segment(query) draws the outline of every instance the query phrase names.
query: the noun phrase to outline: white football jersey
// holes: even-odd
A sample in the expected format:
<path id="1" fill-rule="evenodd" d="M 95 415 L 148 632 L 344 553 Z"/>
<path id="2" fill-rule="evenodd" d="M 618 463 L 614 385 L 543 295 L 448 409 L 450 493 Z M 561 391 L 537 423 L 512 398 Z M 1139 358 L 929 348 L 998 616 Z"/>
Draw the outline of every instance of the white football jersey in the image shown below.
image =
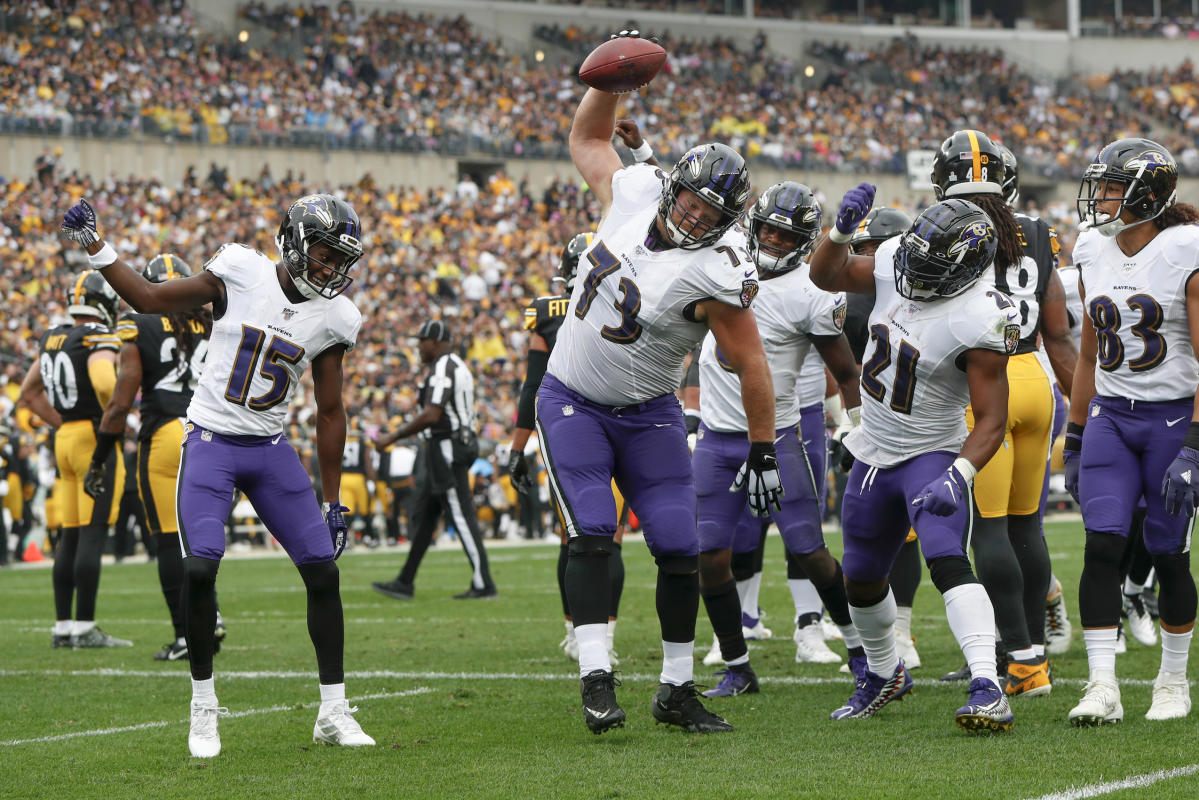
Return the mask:
<path id="1" fill-rule="evenodd" d="M 827 390 L 827 378 L 825 364 L 817 351 L 813 347 L 807 354 L 799 373 L 795 388 L 800 408 L 804 408 L 817 404 L 823 404 Z"/>
<path id="2" fill-rule="evenodd" d="M 1164 401 L 1193 396 L 1199 382 L 1199 369 L 1192 346 L 1186 306 L 1186 282 L 1199 268 L 1199 225 L 1179 225 L 1159 232 L 1141 251 L 1131 256 L 1125 255 L 1114 238 L 1092 231 L 1079 233 L 1072 258 L 1082 274 L 1084 308 L 1094 326 L 1098 343 L 1094 383 L 1097 394 L 1146 401 Z"/>
<path id="3" fill-rule="evenodd" d="M 240 244 L 225 244 L 205 267 L 226 284 L 226 306 L 223 315 L 214 321 L 206 363 L 187 412 L 189 420 L 220 434 L 268 436 L 283 432 L 288 404 L 311 360 L 332 345 L 343 344 L 352 349 L 362 324 L 362 315 L 350 300 L 342 295 L 332 299 L 318 298 L 296 303 L 288 299 L 279 284 L 275 263 L 258 251 Z"/>
<path id="4" fill-rule="evenodd" d="M 570 388 L 597 403 L 623 406 L 674 393 L 682 379 L 684 358 L 708 331 L 706 323 L 690 321 L 689 315 L 696 304 L 709 299 L 748 308 L 758 290 L 756 269 L 747 252 L 744 231 L 735 225 L 713 246 L 692 250 L 650 251 L 645 245 L 667 179 L 661 171 L 649 165 L 636 165 L 617 171 L 612 179 L 613 201 L 588 251 L 582 256 L 569 308 L 546 370 Z"/>
<path id="5" fill-rule="evenodd" d="M 824 292 L 809 279 L 807 264 L 762 283 L 753 309 L 772 377 L 775 394 L 776 431 L 799 424 L 801 405 L 797 382 L 813 351 L 810 336 L 835 336 L 840 334 L 844 324 L 846 304 L 845 294 Z M 723 432 L 743 432 L 748 430 L 738 376 L 724 361 L 712 333 L 704 338 L 700 357 L 701 419 L 708 428 Z M 820 361 L 820 398 L 824 393 L 824 367 Z"/>
<path id="6" fill-rule="evenodd" d="M 1063 286 L 1069 327 L 1076 349 L 1080 349 L 1083 329 L 1083 324 L 1089 324 L 1079 292 L 1079 270 L 1075 265 L 1059 268 L 1059 278 Z"/>
<path id="7" fill-rule="evenodd" d="M 900 237 L 895 237 L 879 246 L 875 259 L 876 302 L 870 317 L 870 337 L 862 367 L 862 424 L 846 437 L 845 443 L 857 459 L 875 467 L 893 467 L 916 456 L 938 450 L 958 452 L 967 435 L 964 411 L 970 399 L 963 355 L 970 349 L 987 349 L 1005 353 L 1014 352 L 1020 338 L 1019 311 L 1011 299 L 997 289 L 984 277 L 958 297 L 923 302 L 911 301 L 899 295 L 895 286 L 893 261 Z"/>

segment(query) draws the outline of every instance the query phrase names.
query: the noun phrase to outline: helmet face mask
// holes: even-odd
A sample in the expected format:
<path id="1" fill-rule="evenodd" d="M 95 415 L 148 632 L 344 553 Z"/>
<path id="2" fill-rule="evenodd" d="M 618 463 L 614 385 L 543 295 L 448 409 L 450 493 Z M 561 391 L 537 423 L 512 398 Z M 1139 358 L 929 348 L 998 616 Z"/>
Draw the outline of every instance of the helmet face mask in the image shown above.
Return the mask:
<path id="1" fill-rule="evenodd" d="M 749 253 L 755 264 L 763 272 L 769 274 L 781 274 L 797 268 L 808 255 L 820 233 L 821 208 L 809 188 L 792 180 L 771 186 L 764 192 L 749 213 Z"/>
<path id="2" fill-rule="evenodd" d="M 115 292 L 99 272 L 89 271 L 78 276 L 68 294 L 68 302 L 67 313 L 73 317 L 85 316 L 98 318 L 108 327 L 114 326 L 118 315 L 120 299 Z"/>
<path id="3" fill-rule="evenodd" d="M 556 274 L 553 279 L 563 281 L 567 290 L 572 290 L 576 281 L 580 258 L 590 247 L 594 239 L 594 234 L 589 232 L 575 234 L 564 248 L 560 258 Z"/>
<path id="4" fill-rule="evenodd" d="M 957 296 L 972 286 L 993 262 L 998 244 L 998 237 L 993 223 L 983 210 L 968 201 L 953 199 L 938 203 L 923 212 L 902 237 L 894 258 L 894 274 L 896 289 L 901 296 L 910 300 L 927 301 Z"/>
<path id="5" fill-rule="evenodd" d="M 345 291 L 353 280 L 349 273 L 350 269 L 362 255 L 361 228 L 358 216 L 348 204 L 329 194 L 303 196 L 291 206 L 281 223 L 276 243 L 288 271 L 298 291 L 310 300 L 320 296 L 330 300 Z"/>
<path id="6" fill-rule="evenodd" d="M 999 147 L 985 134 L 975 129 L 958 130 L 944 140 L 934 155 L 931 176 L 935 197 L 940 200 L 958 196 L 977 194 L 1003 194 L 1006 175 L 1004 161 Z"/>
<path id="7" fill-rule="evenodd" d="M 1178 168 L 1169 151 L 1158 143 L 1145 139 L 1122 139 L 1107 145 L 1085 169 L 1076 203 L 1081 231 L 1096 230 L 1106 236 L 1115 236 L 1122 231 L 1155 219 L 1176 201 Z M 1102 210 L 1101 206 L 1114 206 L 1114 210 Z M 1124 220 L 1125 212 L 1135 221 Z"/>
<path id="8" fill-rule="evenodd" d="M 667 237 L 675 246 L 685 250 L 696 249 L 713 244 L 740 218 L 750 191 L 748 166 L 736 151 L 723 144 L 711 143 L 693 148 L 680 159 L 671 172 L 660 202 L 657 217 L 661 222 Z M 683 195 L 684 189 L 695 197 Z"/>
<path id="9" fill-rule="evenodd" d="M 1018 163 L 1013 152 L 1003 144 L 997 144 L 1005 170 L 1005 176 L 1002 186 L 1004 200 L 1009 207 L 1015 208 L 1020 200 Z"/>

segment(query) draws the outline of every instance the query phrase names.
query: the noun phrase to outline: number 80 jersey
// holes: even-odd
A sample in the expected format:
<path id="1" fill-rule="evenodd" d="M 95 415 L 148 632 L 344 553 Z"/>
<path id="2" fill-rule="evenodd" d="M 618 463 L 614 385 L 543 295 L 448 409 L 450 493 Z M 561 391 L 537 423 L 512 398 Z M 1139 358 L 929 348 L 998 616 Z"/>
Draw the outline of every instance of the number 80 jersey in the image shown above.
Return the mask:
<path id="1" fill-rule="evenodd" d="M 1020 312 L 1009 297 L 995 289 L 987 274 L 959 296 L 924 302 L 911 301 L 899 295 L 895 288 L 893 259 L 901 237 L 895 237 L 881 244 L 875 255 L 876 302 L 869 319 L 869 336 L 862 367 L 862 424 L 846 437 L 845 444 L 857 459 L 870 465 L 888 469 L 921 454 L 936 451 L 958 452 L 967 435 L 965 409 L 970 399 L 964 355 L 970 349 L 986 349 L 1008 354 L 1014 353 L 1020 339 Z"/>
<path id="2" fill-rule="evenodd" d="M 283 432 L 288 403 L 311 360 L 332 345 L 343 344 L 352 349 L 362 323 L 362 315 L 348 298 L 340 295 L 332 299 L 318 298 L 296 304 L 287 298 L 279 284 L 275 263 L 259 252 L 240 244 L 225 244 L 205 267 L 224 282 L 226 290 L 225 312 L 214 321 L 205 367 L 187 412 L 188 419 L 220 434 L 268 436 Z"/>
<path id="3" fill-rule="evenodd" d="M 581 258 L 568 312 L 546 369 L 568 387 L 597 403 L 622 407 L 675 392 L 682 379 L 684 358 L 707 333 L 707 324 L 689 319 L 695 304 L 711 299 L 747 309 L 758 291 L 757 272 L 745 248 L 745 234 L 738 226 L 728 230 L 715 245 L 694 250 L 650 251 L 645 245 L 667 180 L 660 170 L 648 165 L 636 165 L 617 171 L 612 178 L 613 201 L 589 250 Z"/>

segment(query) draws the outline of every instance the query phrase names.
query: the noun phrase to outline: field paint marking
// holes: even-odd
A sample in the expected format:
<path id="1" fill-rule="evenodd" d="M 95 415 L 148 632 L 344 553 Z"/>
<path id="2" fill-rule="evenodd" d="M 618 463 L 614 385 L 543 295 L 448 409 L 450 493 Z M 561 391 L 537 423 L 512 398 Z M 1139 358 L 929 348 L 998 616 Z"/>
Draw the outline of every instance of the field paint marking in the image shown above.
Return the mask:
<path id="1" fill-rule="evenodd" d="M 1040 796 L 1032 800 L 1082 800 L 1096 797 L 1131 788 L 1144 788 L 1161 781 L 1193 775 L 1199 773 L 1199 764 L 1193 764 L 1184 767 L 1162 770 L 1109 782 L 1069 788 L 1061 791 Z"/>
<path id="2" fill-rule="evenodd" d="M 174 724 L 184 724 L 189 721 L 185 719 L 175 723 L 164 721 L 158 721 L 119 727 L 75 732 L 57 735 L 6 741 L 0 741 L 0 746 L 13 746 L 25 744 L 52 742 L 84 737 L 99 736 L 168 726 Z M 229 713 L 227 718 L 236 718 L 295 710 L 299 710 L 319 707 L 319 702 L 282 705 Z M 434 691 L 426 686 L 411 690 L 370 694 L 352 698 L 351 702 L 412 696 L 429 693 Z"/>

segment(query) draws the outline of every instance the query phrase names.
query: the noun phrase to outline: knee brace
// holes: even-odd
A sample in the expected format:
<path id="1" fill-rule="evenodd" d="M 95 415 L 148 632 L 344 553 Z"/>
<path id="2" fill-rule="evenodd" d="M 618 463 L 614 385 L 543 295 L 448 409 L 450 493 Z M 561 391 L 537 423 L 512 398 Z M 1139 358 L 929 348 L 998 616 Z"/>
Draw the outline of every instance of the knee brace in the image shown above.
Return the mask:
<path id="1" fill-rule="evenodd" d="M 336 591 L 339 587 L 339 571 L 335 561 L 328 561 L 298 565 L 297 568 L 305 584 L 309 591 L 319 592 Z"/>
<path id="2" fill-rule="evenodd" d="M 698 573 L 698 555 L 663 554 L 655 557 L 655 561 L 659 568 L 659 572 L 671 575 L 689 575 Z"/>
<path id="3" fill-rule="evenodd" d="M 1191 574 L 1189 552 L 1176 554 L 1155 554 L 1151 557 L 1159 579 L 1159 613 L 1163 623 L 1173 626 L 1182 626 L 1196 619 L 1197 595 L 1194 580 Z"/>
<path id="4" fill-rule="evenodd" d="M 1110 565 L 1118 569 L 1122 559 L 1126 541 L 1125 537 L 1115 534 L 1088 530 L 1086 534 L 1085 553 L 1085 561 L 1090 564 L 1097 564 Z"/>
<path id="5" fill-rule="evenodd" d="M 755 551 L 741 553 L 733 553 L 732 560 L 732 569 L 735 580 L 742 581 L 752 578 L 755 572 Z"/>
<path id="6" fill-rule="evenodd" d="M 1120 618 L 1120 564 L 1125 545 L 1125 538 L 1119 535 L 1088 530 L 1086 534 L 1084 565 L 1079 592 L 1080 620 L 1085 628 L 1100 628 L 1117 626 Z"/>
<path id="7" fill-rule="evenodd" d="M 969 561 L 965 556 L 947 556 L 932 559 L 927 563 L 931 579 L 938 590 L 943 595 L 954 587 L 978 582 L 974 574 Z"/>
<path id="8" fill-rule="evenodd" d="M 568 550 L 571 557 L 600 557 L 604 558 L 614 555 L 619 555 L 620 547 L 611 537 L 592 535 L 579 535 L 569 539 Z"/>
<path id="9" fill-rule="evenodd" d="M 218 560 L 195 556 L 189 556 L 183 559 L 183 566 L 186 582 L 190 584 L 214 584 L 216 579 L 220 564 Z"/>

